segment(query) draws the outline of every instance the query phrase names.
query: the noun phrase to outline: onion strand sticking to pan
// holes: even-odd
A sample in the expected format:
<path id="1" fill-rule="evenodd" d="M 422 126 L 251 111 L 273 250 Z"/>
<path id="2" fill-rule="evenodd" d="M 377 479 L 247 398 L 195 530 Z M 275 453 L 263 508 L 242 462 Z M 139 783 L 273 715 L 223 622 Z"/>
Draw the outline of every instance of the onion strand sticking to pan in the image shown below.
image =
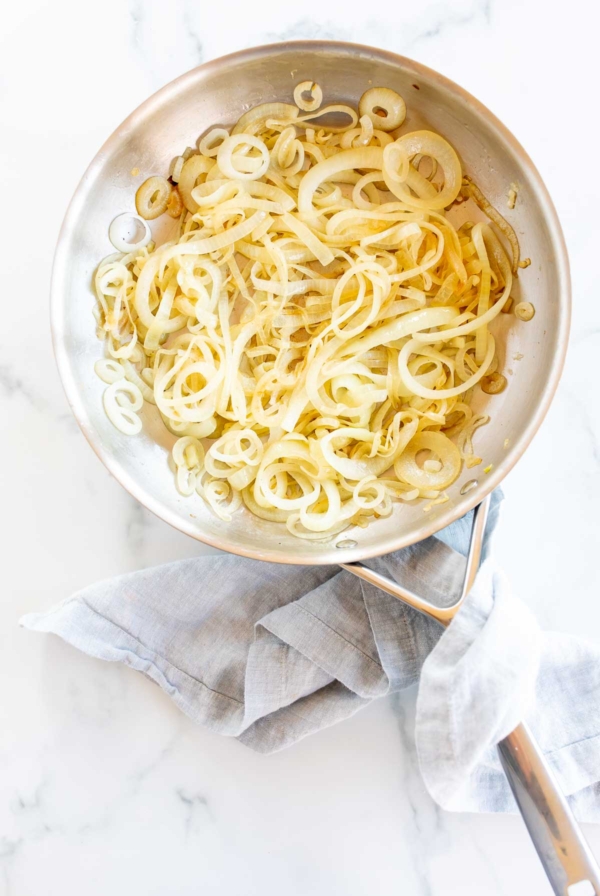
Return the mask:
<path id="1" fill-rule="evenodd" d="M 541 750 L 526 725 L 522 723 L 498 744 L 499 756 L 516 801 L 549 880 L 557 896 L 600 896 L 600 869 Z M 393 596 L 444 626 L 448 626 L 463 604 L 473 585 L 479 564 L 490 499 L 489 495 L 475 509 L 462 589 L 456 603 L 440 608 L 380 573 L 372 570 L 360 563 L 340 564 L 342 568 Z"/>

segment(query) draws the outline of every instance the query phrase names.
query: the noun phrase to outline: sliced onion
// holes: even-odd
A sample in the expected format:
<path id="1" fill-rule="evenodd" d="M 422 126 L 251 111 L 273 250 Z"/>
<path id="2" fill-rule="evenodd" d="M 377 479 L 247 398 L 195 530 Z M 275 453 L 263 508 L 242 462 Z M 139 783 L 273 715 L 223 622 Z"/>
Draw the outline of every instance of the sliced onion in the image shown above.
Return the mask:
<path id="1" fill-rule="evenodd" d="M 326 265 L 334 261 L 334 256 L 330 249 L 320 241 L 318 237 L 311 231 L 309 227 L 300 220 L 289 213 L 285 213 L 281 215 L 281 219 L 285 226 L 291 230 L 310 251 L 321 264 Z"/>
<path id="2" fill-rule="evenodd" d="M 316 82 L 310 81 L 303 81 L 297 85 L 294 91 L 294 100 L 299 109 L 306 112 L 311 112 L 315 111 L 322 105 L 323 95 L 321 88 Z M 307 92 L 310 96 L 310 100 L 306 100 L 303 95 Z"/>
<path id="3" fill-rule="evenodd" d="M 200 151 L 204 156 L 211 157 L 216 157 L 218 152 L 219 147 L 222 142 L 229 137 L 229 132 L 223 128 L 212 128 L 200 141 L 198 145 Z"/>
<path id="4" fill-rule="evenodd" d="M 138 387 L 126 380 L 119 379 L 106 389 L 103 396 L 103 403 L 106 414 L 115 427 L 123 433 L 129 435 L 139 434 L 142 428 L 142 421 L 136 413 L 143 405 L 143 397 Z"/>
<path id="5" fill-rule="evenodd" d="M 489 368 L 494 358 L 495 344 L 493 337 L 489 334 L 487 351 L 484 359 L 478 370 L 464 382 L 455 387 L 444 389 L 432 389 L 422 386 L 410 372 L 408 365 L 408 360 L 412 352 L 419 350 L 421 344 L 415 339 L 409 340 L 402 349 L 398 357 L 398 363 L 400 376 L 405 387 L 411 392 L 423 398 L 438 400 L 455 397 L 466 392 L 480 381 Z"/>
<path id="6" fill-rule="evenodd" d="M 267 103 L 253 107 L 241 116 L 237 123 L 232 130 L 230 134 L 235 135 L 244 132 L 250 134 L 254 133 L 268 119 L 274 118 L 288 120 L 292 120 L 297 118 L 299 113 L 297 106 L 283 103 Z"/>
<path id="7" fill-rule="evenodd" d="M 404 113 L 399 95 L 376 88 L 363 96 L 360 126 L 354 109 L 336 104 L 300 115 L 296 106 L 268 103 L 242 116 L 233 133 L 216 127 L 173 161 L 166 211 L 179 219 L 175 237 L 155 249 L 147 223 L 130 218 L 141 230 L 100 265 L 93 282 L 99 299 L 94 318 L 108 355 L 95 368 L 108 385 L 103 398 L 108 417 L 125 433 L 139 432 L 142 401 L 155 402 L 168 430 L 177 437 L 173 451 L 176 487 L 186 497 L 197 493 L 220 519 L 228 522 L 242 502 L 259 518 L 284 524 L 295 537 L 317 541 L 391 513 L 395 502 L 428 499 L 426 510 L 449 499 L 443 491 L 461 468 L 480 462 L 473 452 L 472 434 L 479 422 L 468 403 L 474 384 L 491 393 L 506 383 L 497 371 L 494 342 L 487 327 L 508 301 L 514 275 L 501 243 L 487 224 L 454 226 L 444 213 L 462 183 L 459 158 L 443 138 L 427 130 L 395 137 L 388 131 Z M 145 213 L 155 214 L 162 203 L 160 190 L 145 195 Z M 321 127 L 327 113 L 346 113 L 346 127 Z"/>
<path id="8" fill-rule="evenodd" d="M 217 154 L 217 163 L 224 176 L 232 179 L 245 180 L 257 180 L 265 174 L 270 164 L 269 152 L 263 141 L 251 135 L 239 133 L 226 138 L 219 146 Z M 258 150 L 260 157 L 260 163 L 254 171 L 244 171 L 241 167 L 241 163 L 246 157 L 240 153 L 234 156 L 235 149 L 240 146 L 248 146 Z M 234 159 L 237 159 L 239 167 L 234 166 Z"/>
<path id="9" fill-rule="evenodd" d="M 203 446 L 199 439 L 191 436 L 186 436 L 178 440 L 173 447 L 172 452 L 173 459 L 177 467 L 185 466 L 189 469 L 200 469 L 203 465 L 205 453 Z"/>
<path id="10" fill-rule="evenodd" d="M 301 117 L 295 118 L 293 124 L 303 128 L 310 127 L 305 122 L 312 122 L 317 118 L 330 114 L 341 113 L 348 116 L 350 120 L 346 126 L 327 127 L 331 133 L 342 133 L 355 126 L 358 120 L 358 116 L 354 109 L 344 104 L 335 104 L 321 108 L 317 111 L 308 113 Z M 273 118 L 266 121 L 267 126 L 280 126 L 286 122 Z"/>
<path id="11" fill-rule="evenodd" d="M 183 156 L 179 156 L 174 159 L 172 164 L 170 176 L 171 180 L 176 184 L 178 183 L 180 178 L 184 163 L 186 161 Z"/>
<path id="12" fill-rule="evenodd" d="M 115 218 L 112 222 L 109 228 L 109 238 L 114 247 L 120 252 L 127 254 L 134 252 L 141 249 L 149 243 L 151 239 L 151 231 L 149 225 L 142 219 L 128 213 L 123 213 Z"/>
<path id="13" fill-rule="evenodd" d="M 384 158 L 384 179 L 390 191 L 411 206 L 417 208 L 437 210 L 446 208 L 458 197 L 462 183 L 462 171 L 460 161 L 453 147 L 439 135 L 432 132 L 423 130 L 409 133 L 399 138 L 396 142 L 400 150 L 410 158 L 418 154 L 429 156 L 439 164 L 444 173 L 444 186 L 435 196 L 431 193 L 424 197 L 417 196 L 390 174 L 391 169 L 386 167 Z M 426 189 L 425 185 L 433 189 L 430 183 L 419 176 L 422 188 Z M 416 181 L 418 173 L 412 170 Z"/>
<path id="14" fill-rule="evenodd" d="M 301 212 L 309 212 L 313 210 L 313 195 L 321 183 L 332 178 L 341 172 L 357 168 L 372 168 L 381 169 L 383 164 L 383 149 L 376 147 L 367 147 L 355 149 L 345 150 L 317 164 L 303 177 L 298 193 L 298 207 Z"/>
<path id="15" fill-rule="evenodd" d="M 397 140 L 385 146 L 383 152 L 383 165 L 386 176 L 394 183 L 401 184 L 405 182 L 409 176 L 410 170 L 410 161 L 408 153 L 405 148 Z"/>
<path id="16" fill-rule="evenodd" d="M 392 131 L 399 127 L 404 122 L 406 115 L 406 105 L 402 97 L 392 89 L 381 87 L 374 87 L 367 90 L 362 96 L 359 102 L 359 116 L 368 116 L 375 126 L 384 131 Z"/>
<path id="17" fill-rule="evenodd" d="M 171 186 L 167 180 L 162 177 L 154 176 L 147 179 L 137 190 L 135 199 L 137 213 L 145 220 L 151 220 L 157 218 L 166 211 L 171 191 Z"/>
<path id="18" fill-rule="evenodd" d="M 180 193 L 185 207 L 193 214 L 198 211 L 198 207 L 191 196 L 192 191 L 196 185 L 200 177 L 205 176 L 209 173 L 216 163 L 212 160 L 199 155 L 192 155 L 187 160 L 182 168 L 179 180 L 178 187 Z"/>
<path id="19" fill-rule="evenodd" d="M 440 432 L 425 431 L 415 435 L 402 454 L 395 462 L 394 469 L 398 478 L 419 489 L 445 489 L 455 481 L 461 471 L 461 459 L 458 449 L 448 437 Z M 416 460 L 418 453 L 423 450 L 430 450 L 441 463 L 441 468 L 436 472 L 419 466 Z"/>
<path id="20" fill-rule="evenodd" d="M 184 207 L 181 196 L 177 188 L 174 188 L 171 192 L 168 201 L 166 210 L 168 215 L 174 218 L 178 218 L 183 211 Z"/>
<path id="21" fill-rule="evenodd" d="M 330 480 L 326 479 L 321 483 L 321 487 L 327 499 L 327 507 L 326 511 L 317 512 L 309 509 L 304 505 L 300 510 L 300 521 L 303 526 L 310 531 L 319 532 L 328 532 L 339 520 L 339 516 L 341 508 L 341 502 L 339 490 L 336 484 Z"/>
<path id="22" fill-rule="evenodd" d="M 118 360 L 110 359 L 102 359 L 96 362 L 94 366 L 94 370 L 100 379 L 107 384 L 111 384 L 125 378 L 125 370 Z"/>
<path id="23" fill-rule="evenodd" d="M 515 305 L 514 312 L 515 316 L 522 321 L 529 321 L 535 316 L 535 309 L 531 302 L 520 302 Z"/>

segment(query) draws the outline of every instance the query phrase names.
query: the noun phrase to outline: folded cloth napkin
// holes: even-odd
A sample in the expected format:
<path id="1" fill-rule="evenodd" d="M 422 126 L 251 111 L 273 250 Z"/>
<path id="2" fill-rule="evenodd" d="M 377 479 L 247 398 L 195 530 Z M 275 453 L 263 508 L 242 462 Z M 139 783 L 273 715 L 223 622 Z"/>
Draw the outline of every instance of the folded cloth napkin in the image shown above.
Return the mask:
<path id="1" fill-rule="evenodd" d="M 565 635 L 542 634 L 527 607 L 512 595 L 506 579 L 487 555 L 501 497 L 494 495 L 484 546 L 485 558 L 469 598 L 447 631 L 391 596 L 336 567 L 306 567 L 271 564 L 226 555 L 206 556 L 148 569 L 89 586 L 47 613 L 26 615 L 20 622 L 31 630 L 54 633 L 94 657 L 124 663 L 152 678 L 189 717 L 214 731 L 234 737 L 261 753 L 275 751 L 350 716 L 373 699 L 407 688 L 419 680 L 415 737 L 421 771 L 430 795 L 445 809 L 474 811 L 515 811 L 515 805 L 493 746 L 523 718 L 529 722 L 580 819 L 600 822 L 600 647 Z M 443 603 L 461 587 L 471 524 L 471 513 L 435 536 L 410 547 L 367 563 L 433 601 Z"/>

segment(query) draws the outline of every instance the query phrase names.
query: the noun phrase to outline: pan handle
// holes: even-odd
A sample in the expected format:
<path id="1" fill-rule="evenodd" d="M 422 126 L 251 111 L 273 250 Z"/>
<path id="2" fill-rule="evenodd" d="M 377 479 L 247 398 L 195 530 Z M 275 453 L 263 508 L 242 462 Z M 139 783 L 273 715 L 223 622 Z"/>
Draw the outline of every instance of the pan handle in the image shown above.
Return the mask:
<path id="1" fill-rule="evenodd" d="M 556 896 L 600 896 L 600 869 L 543 754 L 526 726 L 521 724 L 498 744 L 500 759 L 516 801 L 543 866 Z M 459 598 L 451 607 L 439 608 L 388 577 L 359 563 L 340 564 L 343 568 L 369 583 L 378 587 L 444 626 L 449 624 L 471 589 L 479 565 L 489 501 L 489 495 L 475 510 L 463 585 Z"/>
<path id="2" fill-rule="evenodd" d="M 600 869 L 542 752 L 526 725 L 522 723 L 498 744 L 500 759 L 516 801 L 549 881 L 556 896 L 600 896 Z"/>

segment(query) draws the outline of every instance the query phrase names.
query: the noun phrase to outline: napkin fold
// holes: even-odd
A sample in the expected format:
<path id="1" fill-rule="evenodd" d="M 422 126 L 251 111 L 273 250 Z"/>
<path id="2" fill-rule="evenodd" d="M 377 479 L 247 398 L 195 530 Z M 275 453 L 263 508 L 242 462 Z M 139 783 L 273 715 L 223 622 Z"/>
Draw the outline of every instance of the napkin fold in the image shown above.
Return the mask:
<path id="1" fill-rule="evenodd" d="M 528 608 L 512 594 L 509 583 L 488 555 L 502 497 L 493 497 L 484 546 L 484 560 L 469 599 L 446 631 L 388 594 L 336 567 L 281 566 L 227 555 L 205 556 L 125 575 L 87 587 L 48 612 L 24 616 L 20 623 L 31 630 L 54 633 L 86 653 L 105 660 L 122 662 L 152 678 L 191 719 L 216 732 L 235 737 L 256 751 L 271 753 L 348 717 L 372 700 L 419 683 L 415 737 L 421 771 L 429 793 L 443 809 L 473 811 L 516 811 L 514 801 L 493 745 L 526 718 L 581 820 L 600 822 L 600 646 L 568 636 L 542 633 Z M 461 588 L 472 517 L 471 513 L 432 538 L 367 564 L 434 602 L 445 604 Z"/>

